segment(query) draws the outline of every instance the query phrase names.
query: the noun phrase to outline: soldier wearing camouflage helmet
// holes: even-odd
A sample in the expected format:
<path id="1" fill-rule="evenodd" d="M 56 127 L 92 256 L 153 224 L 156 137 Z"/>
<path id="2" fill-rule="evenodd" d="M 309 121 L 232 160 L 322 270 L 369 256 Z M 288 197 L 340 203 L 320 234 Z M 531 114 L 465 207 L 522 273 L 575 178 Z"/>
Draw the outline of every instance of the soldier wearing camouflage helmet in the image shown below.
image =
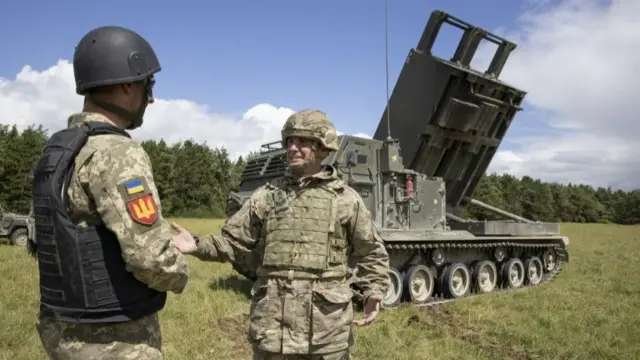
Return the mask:
<path id="1" fill-rule="evenodd" d="M 184 255 L 172 245 L 172 229 L 162 216 L 160 203 L 149 158 L 140 144 L 132 140 L 127 131 L 142 126 L 146 106 L 153 102 L 154 74 L 161 70 L 156 54 L 147 41 L 138 34 L 126 28 L 109 26 L 91 30 L 80 41 L 76 48 L 73 63 L 77 94 L 84 95 L 84 109 L 68 118 L 68 127 L 52 135 L 34 169 L 32 212 L 35 222 L 35 240 L 28 247 L 38 260 L 40 283 L 40 310 L 36 326 L 45 351 L 51 359 L 125 359 L 162 360 L 161 331 L 157 313 L 165 306 L 167 292 L 181 293 L 187 284 L 189 272 Z"/>
<path id="2" fill-rule="evenodd" d="M 282 130 L 282 142 L 286 148 L 290 174 L 257 190 L 225 224 L 219 234 L 214 234 L 198 239 L 176 224 L 172 224 L 179 234 L 174 240 L 183 253 L 190 253 L 203 260 L 233 262 L 251 250 L 257 254 L 257 279 L 253 286 L 250 316 L 249 340 L 253 347 L 254 359 L 348 359 L 350 347 L 353 343 L 352 326 L 353 316 L 352 293 L 348 279 L 348 264 L 355 264 L 358 275 L 356 285 L 362 290 L 366 316 L 355 323 L 362 325 L 372 322 L 377 316 L 382 298 L 388 287 L 388 255 L 374 227 L 372 217 L 358 193 L 340 179 L 335 168 L 321 163 L 329 153 L 338 149 L 336 129 L 324 112 L 317 110 L 303 110 L 290 115 Z"/>

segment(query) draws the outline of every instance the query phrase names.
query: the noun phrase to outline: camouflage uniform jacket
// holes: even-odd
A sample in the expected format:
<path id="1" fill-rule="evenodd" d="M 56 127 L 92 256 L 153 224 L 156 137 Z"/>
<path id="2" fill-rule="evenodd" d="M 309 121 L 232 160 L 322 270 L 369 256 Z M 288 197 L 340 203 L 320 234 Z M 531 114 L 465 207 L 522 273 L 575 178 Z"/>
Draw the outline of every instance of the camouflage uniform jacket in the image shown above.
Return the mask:
<path id="1" fill-rule="evenodd" d="M 128 269 L 138 280 L 159 291 L 172 291 L 180 294 L 187 284 L 189 272 L 185 256 L 171 244 L 172 236 L 170 226 L 162 216 L 158 192 L 153 179 L 151 164 L 147 154 L 140 144 L 126 136 L 108 135 L 90 136 L 75 160 L 75 170 L 68 189 L 69 205 L 69 213 L 72 221 L 80 226 L 97 225 L 102 223 L 117 235 L 122 251 L 122 255 Z M 120 189 L 122 185 L 133 180 L 140 180 L 143 188 L 141 193 L 151 193 L 155 204 L 156 217 L 152 225 L 135 222 L 136 215 L 128 209 L 125 196 Z M 68 120 L 68 127 L 79 126 L 84 122 L 93 121 L 105 122 L 114 125 L 110 120 L 101 114 L 84 112 L 72 115 Z"/>
<path id="2" fill-rule="evenodd" d="M 320 354 L 346 350 L 352 343 L 351 324 L 353 319 L 352 292 L 346 274 L 347 264 L 355 265 L 358 275 L 357 286 L 363 290 L 364 299 L 369 297 L 382 298 L 388 287 L 388 255 L 380 238 L 375 230 L 371 214 L 358 194 L 337 177 L 335 169 L 327 167 L 324 171 L 303 179 L 286 178 L 258 189 L 236 214 L 227 220 L 220 233 L 202 238 L 195 256 L 205 260 L 219 260 L 232 262 L 250 251 L 256 252 L 258 278 L 253 287 L 250 314 L 249 340 L 264 351 L 286 354 Z M 286 207 L 287 201 L 290 207 L 278 217 L 278 207 Z M 333 193 L 333 202 L 327 201 L 328 193 Z M 307 270 L 291 270 L 294 266 Z M 323 234 L 321 229 L 331 229 Z M 328 189 L 324 194 L 319 188 Z M 331 203 L 335 205 L 322 207 Z"/>

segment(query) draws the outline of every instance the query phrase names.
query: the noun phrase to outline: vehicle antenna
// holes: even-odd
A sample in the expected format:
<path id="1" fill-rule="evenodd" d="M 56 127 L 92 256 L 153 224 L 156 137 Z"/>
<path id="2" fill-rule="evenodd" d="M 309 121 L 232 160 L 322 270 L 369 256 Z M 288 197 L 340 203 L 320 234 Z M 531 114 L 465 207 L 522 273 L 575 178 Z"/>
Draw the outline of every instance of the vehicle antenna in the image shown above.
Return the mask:
<path id="1" fill-rule="evenodd" d="M 384 0 L 385 8 L 385 13 L 384 11 L 385 18 L 384 22 L 385 26 L 385 65 L 386 69 L 385 71 L 386 83 L 386 107 L 387 107 L 386 111 L 387 133 L 387 141 L 391 139 L 390 116 L 389 86 L 389 72 L 388 39 L 388 0 Z"/>

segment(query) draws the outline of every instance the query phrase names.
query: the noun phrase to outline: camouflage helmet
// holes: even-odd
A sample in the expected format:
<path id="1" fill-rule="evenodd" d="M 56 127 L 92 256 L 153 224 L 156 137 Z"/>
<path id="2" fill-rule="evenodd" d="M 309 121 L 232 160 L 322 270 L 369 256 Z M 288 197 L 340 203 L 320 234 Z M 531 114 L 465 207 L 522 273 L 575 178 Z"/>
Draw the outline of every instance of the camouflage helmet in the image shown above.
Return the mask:
<path id="1" fill-rule="evenodd" d="M 287 137 L 298 137 L 317 140 L 321 145 L 329 150 L 335 151 L 339 150 L 338 146 L 337 133 L 335 126 L 329 118 L 327 114 L 322 111 L 313 109 L 306 109 L 293 113 L 286 121 L 281 132 L 282 144 L 286 147 Z"/>

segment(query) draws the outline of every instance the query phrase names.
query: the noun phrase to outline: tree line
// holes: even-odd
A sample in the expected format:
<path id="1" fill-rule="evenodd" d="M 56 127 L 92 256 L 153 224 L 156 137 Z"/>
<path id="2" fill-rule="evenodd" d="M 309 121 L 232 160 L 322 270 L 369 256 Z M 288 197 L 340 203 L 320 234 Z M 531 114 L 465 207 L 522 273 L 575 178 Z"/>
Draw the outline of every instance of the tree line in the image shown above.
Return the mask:
<path id="1" fill-rule="evenodd" d="M 640 189 L 629 191 L 616 190 L 609 188 L 594 188 L 587 185 L 565 184 L 543 182 L 527 176 L 520 178 L 509 175 L 488 174 L 482 178 L 473 197 L 494 206 L 533 220 L 561 222 L 640 224 Z M 199 143 L 189 140 L 169 145 L 163 140 L 147 140 L 142 143 L 150 158 L 165 217 L 203 217 L 224 218 L 228 192 L 237 189 L 246 160 L 241 157 L 233 159 L 224 148 L 211 148 L 205 143 Z M 20 132 L 15 126 L 0 125 L 0 204 L 5 210 L 28 214 L 32 186 L 31 171 L 47 141 L 49 132 L 41 126 L 32 126 Z M 476 206 L 470 206 L 465 211 L 468 217 L 491 220 L 501 218 L 501 216 Z"/>

